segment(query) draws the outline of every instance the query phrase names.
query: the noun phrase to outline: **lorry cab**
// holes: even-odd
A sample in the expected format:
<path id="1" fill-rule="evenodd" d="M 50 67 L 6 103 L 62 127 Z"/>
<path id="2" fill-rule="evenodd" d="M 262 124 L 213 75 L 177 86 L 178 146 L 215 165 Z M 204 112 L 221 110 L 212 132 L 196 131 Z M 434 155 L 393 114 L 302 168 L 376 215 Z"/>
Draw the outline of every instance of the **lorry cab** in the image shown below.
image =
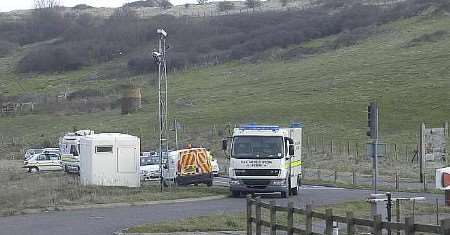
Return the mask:
<path id="1" fill-rule="evenodd" d="M 60 137 L 59 146 L 59 150 L 61 153 L 61 159 L 62 159 L 61 163 L 63 168 L 65 172 L 69 172 L 78 173 L 80 172 L 80 161 L 79 157 L 80 153 L 80 139 L 84 136 L 94 134 L 94 132 L 90 130 L 80 130 L 73 133 L 69 133 L 65 134 L 61 139 Z"/>
<path id="2" fill-rule="evenodd" d="M 229 177 L 230 175 L 230 190 L 233 196 L 238 196 L 242 193 L 270 193 L 279 192 L 283 198 L 289 195 L 297 195 L 301 179 L 301 150 L 302 124 L 292 124 L 287 128 L 281 128 L 278 126 L 254 125 L 244 125 L 234 129 L 233 135 L 229 143 L 226 139 L 223 144 L 224 151 L 230 146 L 228 154 L 230 158 Z"/>

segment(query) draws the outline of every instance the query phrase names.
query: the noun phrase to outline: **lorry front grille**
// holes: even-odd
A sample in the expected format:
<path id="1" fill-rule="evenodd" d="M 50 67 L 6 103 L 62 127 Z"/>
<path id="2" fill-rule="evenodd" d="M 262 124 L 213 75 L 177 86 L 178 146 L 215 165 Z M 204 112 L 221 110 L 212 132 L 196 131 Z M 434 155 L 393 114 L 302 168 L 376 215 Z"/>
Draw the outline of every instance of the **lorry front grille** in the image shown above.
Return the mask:
<path id="1" fill-rule="evenodd" d="M 257 179 L 259 180 L 251 179 L 253 180 L 243 180 L 243 182 L 245 185 L 254 186 L 266 186 L 270 184 L 270 180 L 261 180 Z"/>
<path id="2" fill-rule="evenodd" d="M 236 169 L 235 171 L 235 175 L 238 176 L 278 176 L 280 171 L 279 169 Z"/>

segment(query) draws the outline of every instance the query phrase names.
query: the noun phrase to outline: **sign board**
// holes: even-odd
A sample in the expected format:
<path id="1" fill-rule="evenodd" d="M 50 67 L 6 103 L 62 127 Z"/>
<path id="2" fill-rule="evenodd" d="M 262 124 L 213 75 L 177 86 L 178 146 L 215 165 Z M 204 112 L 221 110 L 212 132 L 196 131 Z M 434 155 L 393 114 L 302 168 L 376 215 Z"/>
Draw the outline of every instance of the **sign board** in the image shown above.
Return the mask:
<path id="1" fill-rule="evenodd" d="M 377 146 L 377 153 L 378 157 L 384 157 L 386 152 L 386 144 L 384 143 L 378 143 Z M 367 143 L 366 146 L 367 151 L 367 155 L 370 159 L 372 157 L 373 147 L 372 143 Z"/>
<path id="2" fill-rule="evenodd" d="M 436 169 L 436 189 L 445 190 L 450 190 L 450 167 L 446 167 L 448 168 L 444 168 Z"/>
<path id="3" fill-rule="evenodd" d="M 445 128 L 425 128 L 423 132 L 424 136 L 424 143 L 423 141 L 424 147 L 424 155 L 425 161 L 442 161 L 442 160 L 445 155 L 446 149 L 445 132 Z"/>

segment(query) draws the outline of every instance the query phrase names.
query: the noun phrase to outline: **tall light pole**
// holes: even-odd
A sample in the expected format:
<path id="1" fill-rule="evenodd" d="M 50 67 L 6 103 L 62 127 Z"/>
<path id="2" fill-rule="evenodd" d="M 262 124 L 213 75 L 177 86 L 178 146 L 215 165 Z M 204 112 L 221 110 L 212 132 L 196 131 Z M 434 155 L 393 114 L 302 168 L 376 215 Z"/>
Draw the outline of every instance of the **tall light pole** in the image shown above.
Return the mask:
<path id="1" fill-rule="evenodd" d="M 159 46 L 158 51 L 154 51 L 152 54 L 155 60 L 158 65 L 158 105 L 159 127 L 159 145 L 160 167 L 160 190 L 163 191 L 163 154 L 168 154 L 168 103 L 167 105 L 168 96 L 167 87 L 168 89 L 167 78 L 166 51 L 166 42 L 167 34 L 164 29 L 157 29 L 157 34 L 160 36 L 159 41 Z"/>

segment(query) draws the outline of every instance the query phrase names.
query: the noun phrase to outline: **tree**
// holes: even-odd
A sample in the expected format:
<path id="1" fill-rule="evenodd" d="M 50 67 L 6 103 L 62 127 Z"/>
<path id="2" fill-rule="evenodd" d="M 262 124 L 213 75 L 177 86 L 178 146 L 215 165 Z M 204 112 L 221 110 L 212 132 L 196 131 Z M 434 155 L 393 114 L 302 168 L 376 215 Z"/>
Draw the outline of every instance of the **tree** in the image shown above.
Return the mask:
<path id="1" fill-rule="evenodd" d="M 197 0 L 198 4 L 203 5 L 207 3 L 209 1 L 207 0 Z"/>
<path id="2" fill-rule="evenodd" d="M 159 3 L 159 7 L 163 9 L 168 9 L 172 7 L 173 5 L 167 0 L 161 0 Z"/>
<path id="3" fill-rule="evenodd" d="M 227 1 L 223 1 L 218 3 L 217 8 L 219 12 L 228 11 L 234 9 L 234 3 L 232 2 Z"/>
<path id="4" fill-rule="evenodd" d="M 60 7 L 60 1 L 58 0 L 34 0 L 34 9 L 50 9 Z"/>
<path id="5" fill-rule="evenodd" d="M 288 1 L 289 0 L 280 0 L 281 5 L 284 7 L 287 5 Z"/>

